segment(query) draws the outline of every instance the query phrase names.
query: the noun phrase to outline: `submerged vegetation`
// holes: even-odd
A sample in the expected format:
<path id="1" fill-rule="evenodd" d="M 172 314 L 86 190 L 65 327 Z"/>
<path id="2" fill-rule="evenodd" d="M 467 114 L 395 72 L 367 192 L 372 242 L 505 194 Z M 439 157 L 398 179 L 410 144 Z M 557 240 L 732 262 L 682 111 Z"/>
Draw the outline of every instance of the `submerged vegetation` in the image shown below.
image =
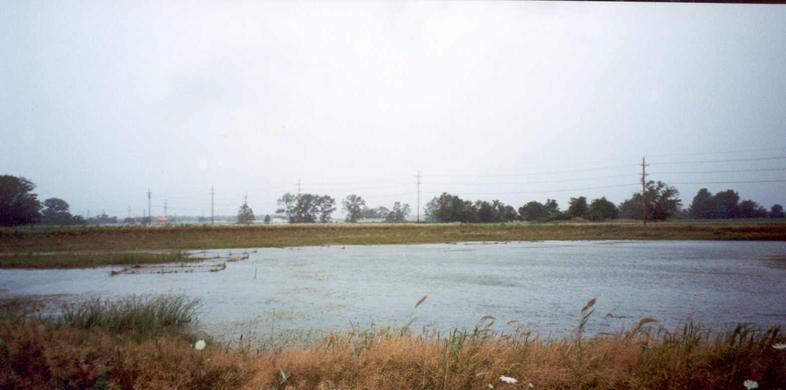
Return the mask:
<path id="1" fill-rule="evenodd" d="M 308 389 L 351 388 L 373 389 L 535 388 L 554 389 L 577 388 L 611 389 L 622 388 L 740 388 L 749 380 L 764 388 L 786 384 L 786 339 L 777 327 L 762 331 L 743 324 L 725 333 L 712 333 L 690 322 L 673 331 L 657 327 L 653 319 L 645 318 L 635 328 L 610 335 L 583 337 L 583 325 L 591 319 L 593 300 L 582 311 L 581 322 L 571 338 L 544 338 L 520 328 L 504 333 L 491 331 L 492 317 L 485 317 L 473 330 L 455 330 L 445 334 L 424 331 L 417 333 L 405 328 L 332 334 L 309 344 L 280 349 L 247 343 L 232 347 L 211 341 L 196 340 L 193 333 L 195 303 L 178 297 L 134 298 L 114 302 L 98 300 L 73 305 L 58 317 L 44 317 L 16 302 L 15 310 L 4 304 L 0 321 L 0 388 L 191 388 Z"/>

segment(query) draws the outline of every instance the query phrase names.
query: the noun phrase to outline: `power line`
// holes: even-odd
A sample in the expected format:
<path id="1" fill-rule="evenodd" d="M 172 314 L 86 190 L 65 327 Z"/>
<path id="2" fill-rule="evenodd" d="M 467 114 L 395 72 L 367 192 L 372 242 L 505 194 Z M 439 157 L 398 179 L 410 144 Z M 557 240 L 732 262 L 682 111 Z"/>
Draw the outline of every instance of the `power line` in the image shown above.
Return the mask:
<path id="1" fill-rule="evenodd" d="M 738 162 L 755 161 L 762 161 L 777 160 L 786 159 L 786 156 L 776 156 L 772 157 L 747 158 L 733 159 L 704 160 L 682 161 L 677 161 L 655 162 L 650 164 L 659 165 L 665 165 L 688 164 L 713 163 Z"/>
<path id="2" fill-rule="evenodd" d="M 678 156 L 687 156 L 706 155 L 729 154 L 739 153 L 754 152 L 771 151 L 782 150 L 786 150 L 786 146 L 781 146 L 779 147 L 755 148 L 744 149 L 730 150 L 711 152 L 705 152 L 693 153 L 695 152 L 677 153 L 650 154 L 651 157 Z"/>
<path id="3" fill-rule="evenodd" d="M 616 188 L 637 186 L 641 183 L 628 183 L 626 184 L 619 184 L 602 186 L 586 187 L 582 188 L 560 189 L 547 190 L 529 191 L 501 192 L 461 192 L 461 194 L 468 195 L 498 195 L 519 194 L 542 193 L 563 192 L 567 192 L 589 190 L 601 189 L 610 188 Z M 443 192 L 425 192 L 432 195 L 440 194 Z"/>
<path id="4" fill-rule="evenodd" d="M 786 168 L 769 168 L 747 169 L 721 170 L 705 171 L 671 171 L 655 172 L 650 174 L 703 174 L 726 173 L 753 172 L 779 171 L 784 171 Z"/>
<path id="5" fill-rule="evenodd" d="M 465 176 L 502 177 L 514 177 L 533 176 L 546 175 L 561 174 L 579 172 L 586 172 L 604 170 L 623 168 L 638 167 L 640 164 L 623 164 L 619 165 L 615 165 L 568 170 L 543 171 L 539 172 L 532 172 L 516 174 L 494 174 L 488 175 L 466 174 L 429 174 L 430 177 L 437 177 L 441 176 L 445 177 L 456 176 Z"/>
<path id="6" fill-rule="evenodd" d="M 716 184 L 742 184 L 765 183 L 775 183 L 786 182 L 786 179 L 774 179 L 772 180 L 752 180 L 730 181 L 719 181 L 697 182 L 683 182 L 669 183 L 672 185 L 693 185 Z"/>
<path id="7" fill-rule="evenodd" d="M 459 185 L 474 185 L 497 184 L 527 185 L 532 184 L 560 183 L 571 182 L 586 181 L 602 179 L 629 177 L 634 175 L 638 175 L 640 174 L 631 172 L 630 174 L 620 175 L 613 175 L 599 176 L 579 178 L 575 178 L 552 180 L 525 181 L 523 182 L 459 182 L 430 182 L 436 184 L 452 186 Z"/>

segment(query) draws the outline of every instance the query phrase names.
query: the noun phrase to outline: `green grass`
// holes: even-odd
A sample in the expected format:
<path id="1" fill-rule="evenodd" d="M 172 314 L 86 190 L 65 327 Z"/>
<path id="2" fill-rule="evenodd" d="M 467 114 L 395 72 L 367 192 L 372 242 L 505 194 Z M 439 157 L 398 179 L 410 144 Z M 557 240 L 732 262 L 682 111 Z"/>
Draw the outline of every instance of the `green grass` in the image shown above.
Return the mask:
<path id="1" fill-rule="evenodd" d="M 106 331 L 112 334 L 130 334 L 140 338 L 148 339 L 170 333 L 189 334 L 196 317 L 198 302 L 181 296 L 164 296 L 152 297 L 130 296 L 119 300 L 99 299 L 99 298 L 63 306 L 60 316 L 55 319 L 56 326 L 69 326 L 77 329 Z"/>
<path id="2" fill-rule="evenodd" d="M 0 268 L 17 268 L 38 269 L 61 268 L 80 268 L 119 265 L 153 264 L 164 263 L 200 261 L 200 258 L 194 257 L 181 250 L 170 250 L 163 252 L 121 252 L 77 253 L 64 252 L 39 254 L 33 253 L 0 254 Z"/>

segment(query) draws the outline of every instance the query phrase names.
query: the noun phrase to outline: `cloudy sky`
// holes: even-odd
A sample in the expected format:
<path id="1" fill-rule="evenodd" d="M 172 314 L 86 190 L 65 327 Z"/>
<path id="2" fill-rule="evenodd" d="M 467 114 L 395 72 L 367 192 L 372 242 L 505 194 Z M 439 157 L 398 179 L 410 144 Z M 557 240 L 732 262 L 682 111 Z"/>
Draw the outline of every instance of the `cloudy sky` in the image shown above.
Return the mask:
<path id="1" fill-rule="evenodd" d="M 530 200 L 557 199 L 564 208 L 570 196 L 606 197 L 619 203 L 637 189 L 640 157 L 647 156 L 651 178 L 677 184 L 687 204 L 700 186 L 715 191 L 731 188 L 765 205 L 786 200 L 786 7 L 761 5 L 609 4 L 493 2 L 313 2 L 278 2 L 0 1 L 0 174 L 22 175 L 35 182 L 41 199 L 56 196 L 67 200 L 75 213 L 142 214 L 147 206 L 146 190 L 153 192 L 153 215 L 161 215 L 165 199 L 172 215 L 209 215 L 211 185 L 216 189 L 216 214 L 234 214 L 246 194 L 257 215 L 273 212 L 280 194 L 296 190 L 299 179 L 304 192 L 328 193 L 338 199 L 357 192 L 373 206 L 416 201 L 415 173 L 422 172 L 423 203 L 444 190 L 472 199 L 499 199 L 518 206 Z"/>

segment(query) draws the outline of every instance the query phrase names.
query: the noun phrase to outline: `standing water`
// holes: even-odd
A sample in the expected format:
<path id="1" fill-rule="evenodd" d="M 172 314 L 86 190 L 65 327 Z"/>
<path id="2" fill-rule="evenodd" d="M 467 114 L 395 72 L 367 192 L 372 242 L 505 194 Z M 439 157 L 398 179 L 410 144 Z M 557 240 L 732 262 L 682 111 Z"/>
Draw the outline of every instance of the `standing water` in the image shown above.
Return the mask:
<path id="1" fill-rule="evenodd" d="M 496 317 L 496 329 L 507 330 L 511 320 L 541 334 L 568 334 L 579 322 L 579 311 L 589 298 L 597 297 L 596 310 L 587 328 L 590 333 L 611 332 L 635 325 L 641 317 L 651 316 L 668 328 L 690 320 L 722 330 L 744 321 L 760 326 L 786 325 L 786 242 L 657 241 L 548 241 L 544 242 L 476 243 L 410 245 L 347 246 L 216 250 L 208 253 L 224 255 L 249 252 L 249 259 L 230 263 L 221 272 L 199 272 L 206 267 L 194 267 L 194 272 L 125 274 L 110 275 L 117 267 L 63 270 L 0 270 L 0 286 L 7 295 L 62 295 L 75 300 L 90 297 L 118 297 L 131 294 L 181 294 L 200 299 L 200 326 L 211 335 L 230 340 L 243 335 L 259 338 L 281 335 L 308 337 L 329 331 L 411 324 L 412 329 L 472 328 L 485 314 Z M 425 295 L 429 296 L 417 309 L 414 304 Z"/>

